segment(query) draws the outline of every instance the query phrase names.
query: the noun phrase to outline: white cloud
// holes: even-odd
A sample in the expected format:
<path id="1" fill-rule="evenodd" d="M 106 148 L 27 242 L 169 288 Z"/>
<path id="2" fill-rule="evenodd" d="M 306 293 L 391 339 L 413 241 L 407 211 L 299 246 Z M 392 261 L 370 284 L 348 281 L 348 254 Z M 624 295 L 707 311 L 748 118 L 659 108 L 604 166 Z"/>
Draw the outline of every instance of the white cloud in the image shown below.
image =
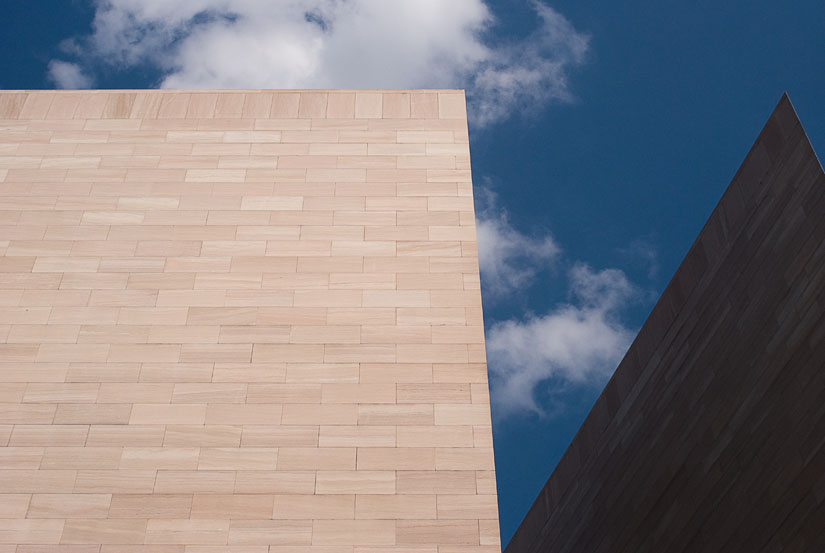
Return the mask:
<path id="1" fill-rule="evenodd" d="M 511 226 L 507 212 L 497 206 L 496 196 L 489 189 L 481 188 L 477 193 L 480 203 L 485 204 L 477 213 L 477 237 L 479 252 L 479 264 L 482 275 L 484 296 L 487 301 L 494 301 L 518 290 L 529 284 L 538 271 L 551 265 L 556 261 L 561 251 L 555 240 L 550 235 L 538 236 L 528 236 Z"/>
<path id="2" fill-rule="evenodd" d="M 632 302 L 644 298 L 643 292 L 629 281 L 624 273 L 617 269 L 594 270 L 581 262 L 568 265 L 568 301 L 541 315 L 530 314 L 517 318 L 492 323 L 486 331 L 487 354 L 493 392 L 491 398 L 497 404 L 496 415 L 502 416 L 523 412 L 543 413 L 554 397 L 537 397 L 543 383 L 552 382 L 552 393 L 578 386 L 601 386 L 612 372 L 625 352 L 635 334 L 620 321 L 620 312 Z M 477 233 L 482 286 L 486 307 L 499 299 L 524 295 L 534 284 L 539 270 L 550 267 L 557 269 L 565 263 L 560 248 L 551 235 L 526 236 L 511 225 L 506 210 L 500 207 L 496 194 L 485 186 L 478 189 Z"/>
<path id="3" fill-rule="evenodd" d="M 624 355 L 635 333 L 620 323 L 617 315 L 620 310 L 639 293 L 620 270 L 610 269 L 594 272 L 585 264 L 575 264 L 569 273 L 571 302 L 559 306 L 544 315 L 495 323 L 487 330 L 487 350 L 493 390 L 492 398 L 498 407 L 497 412 L 501 417 L 521 411 L 543 414 L 541 398 L 537 398 L 536 390 L 541 383 L 552 380 L 563 385 L 602 385 Z"/>
<path id="4" fill-rule="evenodd" d="M 122 69 L 147 64 L 163 72 L 162 88 L 467 88 L 471 117 L 476 124 L 485 124 L 508 117 L 513 112 L 534 109 L 552 100 L 569 101 L 568 75 L 570 68 L 583 62 L 588 49 L 588 36 L 577 31 L 558 11 L 537 2 L 533 3 L 539 28 L 519 41 L 493 45 L 488 39 L 496 21 L 483 0 L 199 0 L 172 2 L 165 0 L 98 0 L 92 35 L 70 41 L 65 48 L 89 66 Z"/>
<path id="5" fill-rule="evenodd" d="M 49 64 L 47 70 L 47 76 L 58 88 L 65 89 L 90 89 L 93 84 L 92 78 L 85 74 L 78 64 L 57 60 L 52 60 Z"/>
<path id="6" fill-rule="evenodd" d="M 570 67 L 583 63 L 588 50 L 589 36 L 576 31 L 567 19 L 551 8 L 536 1 L 533 5 L 541 22 L 539 29 L 519 43 L 494 51 L 490 58 L 471 78 L 470 95 L 473 99 L 472 106 L 477 123 L 484 124 L 505 118 L 517 105 L 528 111 L 551 100 L 570 101 L 572 97 L 569 91 L 567 75 Z"/>

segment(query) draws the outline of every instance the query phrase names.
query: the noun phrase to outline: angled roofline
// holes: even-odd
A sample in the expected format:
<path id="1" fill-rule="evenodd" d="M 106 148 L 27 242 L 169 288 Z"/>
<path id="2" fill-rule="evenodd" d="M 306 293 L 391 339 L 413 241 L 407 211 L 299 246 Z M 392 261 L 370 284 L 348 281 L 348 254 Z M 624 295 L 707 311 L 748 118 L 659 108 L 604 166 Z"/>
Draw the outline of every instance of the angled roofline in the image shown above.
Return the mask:
<path id="1" fill-rule="evenodd" d="M 803 141 L 819 163 L 819 172 L 823 172 L 822 164 L 813 149 L 787 93 L 784 93 L 737 171 L 621 361 L 514 534 L 504 552 L 525 552 L 541 533 L 548 519 L 569 493 L 599 447 L 603 436 L 620 423 L 660 359 L 659 351 L 668 336 L 674 333 L 673 326 L 681 312 L 690 305 L 692 292 L 704 286 L 728 254 L 735 239 L 744 229 L 749 214 L 762 199 L 758 186 L 767 175 L 781 166 L 783 153 Z"/>

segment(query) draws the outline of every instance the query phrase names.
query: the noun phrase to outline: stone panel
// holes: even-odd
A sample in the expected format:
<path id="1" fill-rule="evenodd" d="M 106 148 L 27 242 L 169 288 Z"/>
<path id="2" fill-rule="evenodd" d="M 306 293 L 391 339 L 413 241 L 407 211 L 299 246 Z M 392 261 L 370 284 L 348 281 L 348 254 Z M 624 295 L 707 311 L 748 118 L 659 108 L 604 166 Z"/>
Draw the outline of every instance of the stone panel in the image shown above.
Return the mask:
<path id="1" fill-rule="evenodd" d="M 476 486 L 475 471 L 494 471 L 492 448 L 473 444 L 473 430 L 490 433 L 487 395 L 470 393 L 472 385 L 486 387 L 467 125 L 463 90 L 413 91 L 3 91 L 0 100 L 0 549 L 24 551 L 268 551 L 296 552 L 435 551 L 443 544 L 461 544 L 463 553 L 489 552 L 497 521 L 495 489 Z"/>

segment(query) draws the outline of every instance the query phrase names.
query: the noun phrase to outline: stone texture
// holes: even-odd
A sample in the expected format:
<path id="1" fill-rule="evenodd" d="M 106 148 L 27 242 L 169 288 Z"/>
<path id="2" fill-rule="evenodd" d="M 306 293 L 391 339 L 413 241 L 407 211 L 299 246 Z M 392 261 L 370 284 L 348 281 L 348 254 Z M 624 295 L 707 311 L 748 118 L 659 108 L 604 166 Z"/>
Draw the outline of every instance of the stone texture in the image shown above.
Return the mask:
<path id="1" fill-rule="evenodd" d="M 490 552 L 497 524 L 495 489 L 485 485 L 494 471 L 493 451 L 482 438 L 491 436 L 488 397 L 470 391 L 486 382 L 465 102 L 463 91 L 0 91 L 0 543 L 1 550 L 70 552 L 103 551 L 435 552 L 444 544 L 460 544 L 462 553 Z"/>

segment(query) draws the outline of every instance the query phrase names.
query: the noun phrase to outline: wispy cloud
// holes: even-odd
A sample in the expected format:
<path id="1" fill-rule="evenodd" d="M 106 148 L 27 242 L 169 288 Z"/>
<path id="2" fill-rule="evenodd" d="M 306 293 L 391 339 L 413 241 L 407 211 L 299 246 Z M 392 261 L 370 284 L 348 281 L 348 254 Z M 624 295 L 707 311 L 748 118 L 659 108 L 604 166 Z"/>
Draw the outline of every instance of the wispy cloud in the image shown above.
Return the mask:
<path id="1" fill-rule="evenodd" d="M 596 272 L 586 265 L 577 263 L 568 271 L 571 300 L 542 315 L 494 323 L 487 331 L 487 349 L 494 393 L 492 397 L 498 407 L 497 414 L 504 416 L 521 411 L 543 414 L 542 398 L 537 398 L 537 389 L 541 383 L 554 380 L 564 386 L 601 386 L 621 359 L 635 334 L 619 320 L 619 311 L 638 295 L 638 291 L 628 280 L 622 271 L 611 268 Z"/>
<path id="2" fill-rule="evenodd" d="M 567 273 L 566 300 L 543 314 L 528 313 L 507 320 L 491 322 L 485 334 L 496 415 L 501 417 L 524 412 L 543 415 L 555 398 L 540 395 L 545 383 L 552 383 L 551 392 L 602 385 L 613 371 L 635 335 L 621 320 L 622 311 L 635 301 L 645 300 L 648 294 L 631 283 L 623 271 L 611 268 L 596 271 L 586 264 L 566 260 L 559 245 L 549 233 L 525 234 L 511 224 L 509 215 L 489 188 L 482 188 L 476 192 L 479 206 L 477 218 L 480 269 L 485 302 L 488 307 L 506 298 L 525 297 L 530 290 L 545 284 L 536 279 L 540 271 L 549 268 Z"/>
<path id="3" fill-rule="evenodd" d="M 536 1 L 531 3 L 540 21 L 539 28 L 520 42 L 491 50 L 488 59 L 469 75 L 469 89 L 472 111 L 477 123 L 482 125 L 505 118 L 518 106 L 528 111 L 551 100 L 569 101 L 573 98 L 568 85 L 568 75 L 570 68 L 584 62 L 589 48 L 589 36 L 577 31 L 567 19 L 553 9 Z"/>
<path id="4" fill-rule="evenodd" d="M 588 49 L 588 36 L 576 30 L 560 13 L 538 2 L 533 2 L 538 28 L 518 41 L 492 43 L 489 39 L 496 20 L 484 0 L 319 0 L 188 0 L 182 3 L 165 0 L 98 0 L 92 34 L 67 41 L 64 48 L 71 63 L 56 59 L 52 79 L 60 86 L 78 86 L 81 75 L 122 70 L 146 65 L 162 72 L 161 88 L 467 88 L 472 121 L 477 125 L 488 124 L 524 110 L 534 110 L 550 101 L 566 101 L 572 98 L 568 83 L 570 69 L 584 62 Z"/>
<path id="5" fill-rule="evenodd" d="M 496 194 L 488 188 L 476 189 L 477 202 L 480 206 L 477 213 L 477 235 L 480 269 L 483 276 L 483 289 L 485 300 L 494 302 L 518 291 L 531 282 L 537 272 L 552 265 L 558 260 L 561 249 L 550 234 L 530 236 L 516 229 L 511 223 L 508 213 L 499 206 Z"/>
<path id="6" fill-rule="evenodd" d="M 64 89 L 88 89 L 92 87 L 94 83 L 93 79 L 83 71 L 83 70 L 78 64 L 56 60 L 52 60 L 49 64 L 47 70 L 47 77 L 51 81 L 58 87 Z"/>

